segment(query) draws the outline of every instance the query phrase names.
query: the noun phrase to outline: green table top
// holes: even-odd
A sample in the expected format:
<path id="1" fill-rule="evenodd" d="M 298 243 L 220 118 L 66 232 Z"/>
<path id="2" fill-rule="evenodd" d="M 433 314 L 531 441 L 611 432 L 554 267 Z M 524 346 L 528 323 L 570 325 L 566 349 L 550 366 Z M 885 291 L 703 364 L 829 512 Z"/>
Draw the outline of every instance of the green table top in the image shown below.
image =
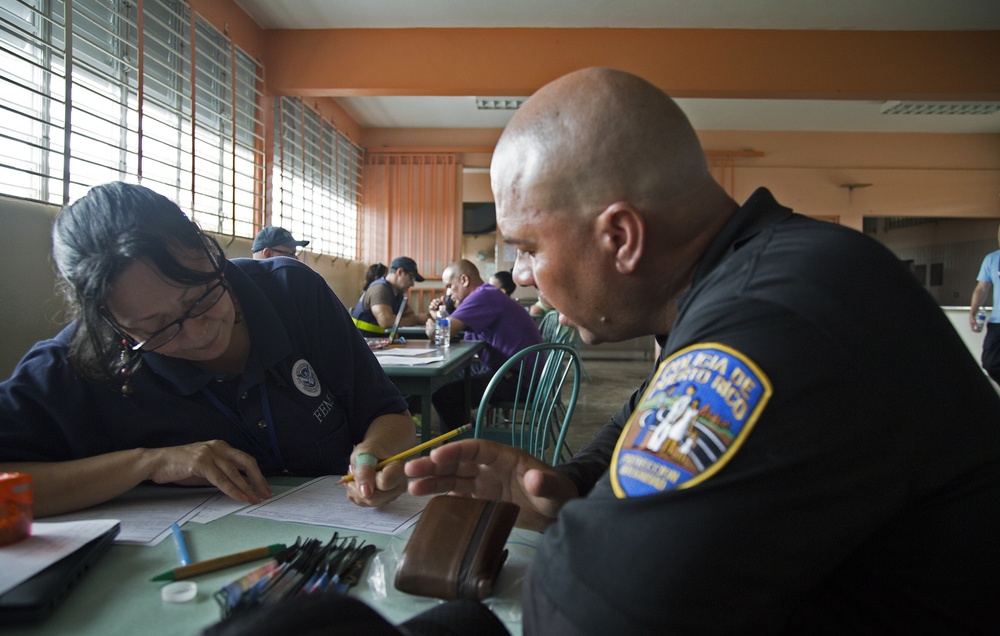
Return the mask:
<path id="1" fill-rule="evenodd" d="M 49 618 L 40 623 L 0 627 L 2 634 L 68 634 L 133 635 L 137 634 L 194 635 L 221 619 L 220 609 L 213 597 L 214 592 L 266 562 L 258 561 L 195 577 L 199 592 L 194 600 L 182 604 L 161 601 L 160 590 L 164 583 L 150 581 L 152 577 L 177 566 L 177 554 L 173 541 L 167 539 L 153 547 L 116 544 L 91 568 Z M 207 524 L 188 522 L 183 527 L 192 559 L 202 560 L 275 543 L 293 544 L 298 537 L 329 540 L 337 529 L 333 528 L 229 514 Z M 365 601 L 395 625 L 441 601 L 401 593 L 394 588 L 395 566 L 412 528 L 397 536 L 340 530 L 340 535 L 356 536 L 380 548 L 350 594 Z M 514 636 L 521 634 L 520 584 L 536 549 L 538 533 L 516 529 L 508 541 L 509 556 L 498 580 L 496 594 L 485 602 L 504 622 Z M 302 478 L 275 478 L 270 481 L 276 493 L 303 482 Z"/>

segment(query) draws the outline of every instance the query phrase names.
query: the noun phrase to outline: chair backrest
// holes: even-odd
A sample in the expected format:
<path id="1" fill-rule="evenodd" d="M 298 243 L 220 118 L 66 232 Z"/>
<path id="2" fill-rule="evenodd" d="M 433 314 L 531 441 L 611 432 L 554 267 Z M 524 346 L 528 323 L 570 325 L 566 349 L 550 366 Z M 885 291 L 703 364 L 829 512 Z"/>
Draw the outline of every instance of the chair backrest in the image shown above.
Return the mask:
<path id="1" fill-rule="evenodd" d="M 527 347 L 513 356 L 499 368 L 487 386 L 478 408 L 474 436 L 513 445 L 550 464 L 556 464 L 564 459 L 565 437 L 579 393 L 582 370 L 579 354 L 571 345 L 547 342 Z M 496 387 L 505 376 L 518 380 L 515 400 L 501 402 L 492 400 Z M 568 396 L 563 395 L 568 388 Z"/>
<path id="2" fill-rule="evenodd" d="M 575 328 L 563 325 L 559 323 L 560 312 L 553 309 L 544 314 L 539 324 L 539 327 L 544 341 L 547 342 L 574 345 L 578 349 L 580 338 L 578 331 Z"/>

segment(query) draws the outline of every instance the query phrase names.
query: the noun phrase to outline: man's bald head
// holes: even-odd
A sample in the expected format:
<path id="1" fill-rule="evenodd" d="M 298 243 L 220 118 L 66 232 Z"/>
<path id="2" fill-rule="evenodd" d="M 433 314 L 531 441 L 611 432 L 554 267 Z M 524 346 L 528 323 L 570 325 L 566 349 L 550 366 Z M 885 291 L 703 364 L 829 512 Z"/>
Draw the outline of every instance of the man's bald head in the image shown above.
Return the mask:
<path id="1" fill-rule="evenodd" d="M 460 259 L 448 265 L 445 269 L 455 277 L 466 276 L 472 282 L 478 286 L 483 283 L 479 269 L 474 263 L 466 259 Z"/>
<path id="2" fill-rule="evenodd" d="M 711 175 L 694 130 L 678 106 L 659 89 L 633 74 L 605 68 L 589 68 L 566 75 L 541 88 L 515 114 L 495 147 L 490 177 L 497 208 L 497 223 L 505 243 L 519 248 L 512 275 L 519 285 L 535 285 L 564 316 L 560 319 L 579 328 L 584 342 L 614 341 L 651 333 L 666 333 L 676 314 L 676 298 L 689 286 L 698 262 L 717 233 L 739 208 Z M 640 303 L 647 309 L 638 313 L 631 308 Z"/>
<path id="3" fill-rule="evenodd" d="M 475 264 L 466 259 L 460 259 L 448 265 L 442 273 L 442 282 L 446 288 L 446 294 L 450 295 L 457 305 L 474 290 L 484 284 L 480 273 Z"/>
<path id="4" fill-rule="evenodd" d="M 714 186 L 698 138 L 683 112 L 664 92 L 637 76 L 608 68 L 588 68 L 564 76 L 538 90 L 511 119 L 496 147 L 492 172 L 493 188 L 501 207 L 505 197 L 521 198 L 529 188 L 538 199 L 532 204 L 550 210 L 585 210 L 595 212 L 616 201 L 627 201 L 642 210 L 652 211 L 692 197 L 701 188 Z"/>

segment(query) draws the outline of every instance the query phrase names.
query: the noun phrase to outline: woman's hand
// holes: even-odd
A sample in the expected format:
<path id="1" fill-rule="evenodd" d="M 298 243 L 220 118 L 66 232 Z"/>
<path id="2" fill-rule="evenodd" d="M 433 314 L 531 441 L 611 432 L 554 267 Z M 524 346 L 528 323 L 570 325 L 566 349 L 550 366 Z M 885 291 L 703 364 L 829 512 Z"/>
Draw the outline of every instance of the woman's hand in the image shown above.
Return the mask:
<path id="1" fill-rule="evenodd" d="M 449 492 L 481 498 L 509 501 L 521 506 L 517 526 L 540 531 L 552 523 L 565 502 L 578 496 L 578 490 L 569 478 L 529 454 L 511 446 L 487 440 L 475 439 L 449 443 L 433 450 L 429 456 L 409 461 L 405 467 L 405 474 L 413 479 L 409 485 L 409 492 L 415 496 Z"/>
<path id="2" fill-rule="evenodd" d="M 217 440 L 172 447 L 131 449 L 60 462 L 26 462 L 5 464 L 0 470 L 24 472 L 32 475 L 36 517 L 65 513 L 89 507 L 109 500 L 148 480 L 162 484 L 213 485 L 235 500 L 246 503 L 256 503 L 271 496 L 271 491 L 254 458 L 222 441 Z"/>
<path id="3" fill-rule="evenodd" d="M 236 501 L 255 504 L 271 496 L 271 491 L 254 458 L 220 440 L 213 440 L 180 446 L 149 449 L 145 449 L 143 461 L 147 463 L 148 479 L 160 484 L 176 483 L 182 485 L 212 485 Z"/>
<path id="4" fill-rule="evenodd" d="M 361 506 L 378 506 L 392 501 L 406 490 L 406 479 L 401 462 L 393 462 L 387 465 L 381 470 L 376 471 L 375 466 L 377 462 L 409 449 L 415 445 L 415 435 L 413 418 L 407 410 L 402 413 L 382 415 L 374 419 L 370 425 L 363 441 L 356 446 L 350 460 L 353 481 L 347 482 L 347 496 L 354 503 Z"/>
<path id="5" fill-rule="evenodd" d="M 359 506 L 368 507 L 377 507 L 395 499 L 406 490 L 407 481 L 403 469 L 403 462 L 399 461 L 388 464 L 381 470 L 376 471 L 374 463 L 358 463 L 357 452 L 352 459 L 352 473 L 355 479 L 347 484 L 347 493 L 348 499 Z"/>

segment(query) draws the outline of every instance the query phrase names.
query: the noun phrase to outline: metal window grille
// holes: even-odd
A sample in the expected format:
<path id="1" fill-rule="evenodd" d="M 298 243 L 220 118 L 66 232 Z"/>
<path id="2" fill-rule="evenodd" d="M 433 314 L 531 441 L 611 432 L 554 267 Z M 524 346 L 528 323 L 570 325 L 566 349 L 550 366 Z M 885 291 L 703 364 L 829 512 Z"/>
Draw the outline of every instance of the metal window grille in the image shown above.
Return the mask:
<path id="1" fill-rule="evenodd" d="M 0 0 L 0 171 L 0 193 L 58 204 L 80 197 L 92 186 L 113 180 L 138 181 L 173 199 L 208 231 L 251 237 L 256 216 L 263 209 L 264 171 L 262 95 L 263 67 L 192 11 L 183 0 Z"/>
<path id="2" fill-rule="evenodd" d="M 272 197 L 272 224 L 284 227 L 298 237 L 310 240 L 310 251 L 353 259 L 358 257 L 361 180 L 362 149 L 297 97 L 276 97 L 274 110 L 275 134 Z"/>

